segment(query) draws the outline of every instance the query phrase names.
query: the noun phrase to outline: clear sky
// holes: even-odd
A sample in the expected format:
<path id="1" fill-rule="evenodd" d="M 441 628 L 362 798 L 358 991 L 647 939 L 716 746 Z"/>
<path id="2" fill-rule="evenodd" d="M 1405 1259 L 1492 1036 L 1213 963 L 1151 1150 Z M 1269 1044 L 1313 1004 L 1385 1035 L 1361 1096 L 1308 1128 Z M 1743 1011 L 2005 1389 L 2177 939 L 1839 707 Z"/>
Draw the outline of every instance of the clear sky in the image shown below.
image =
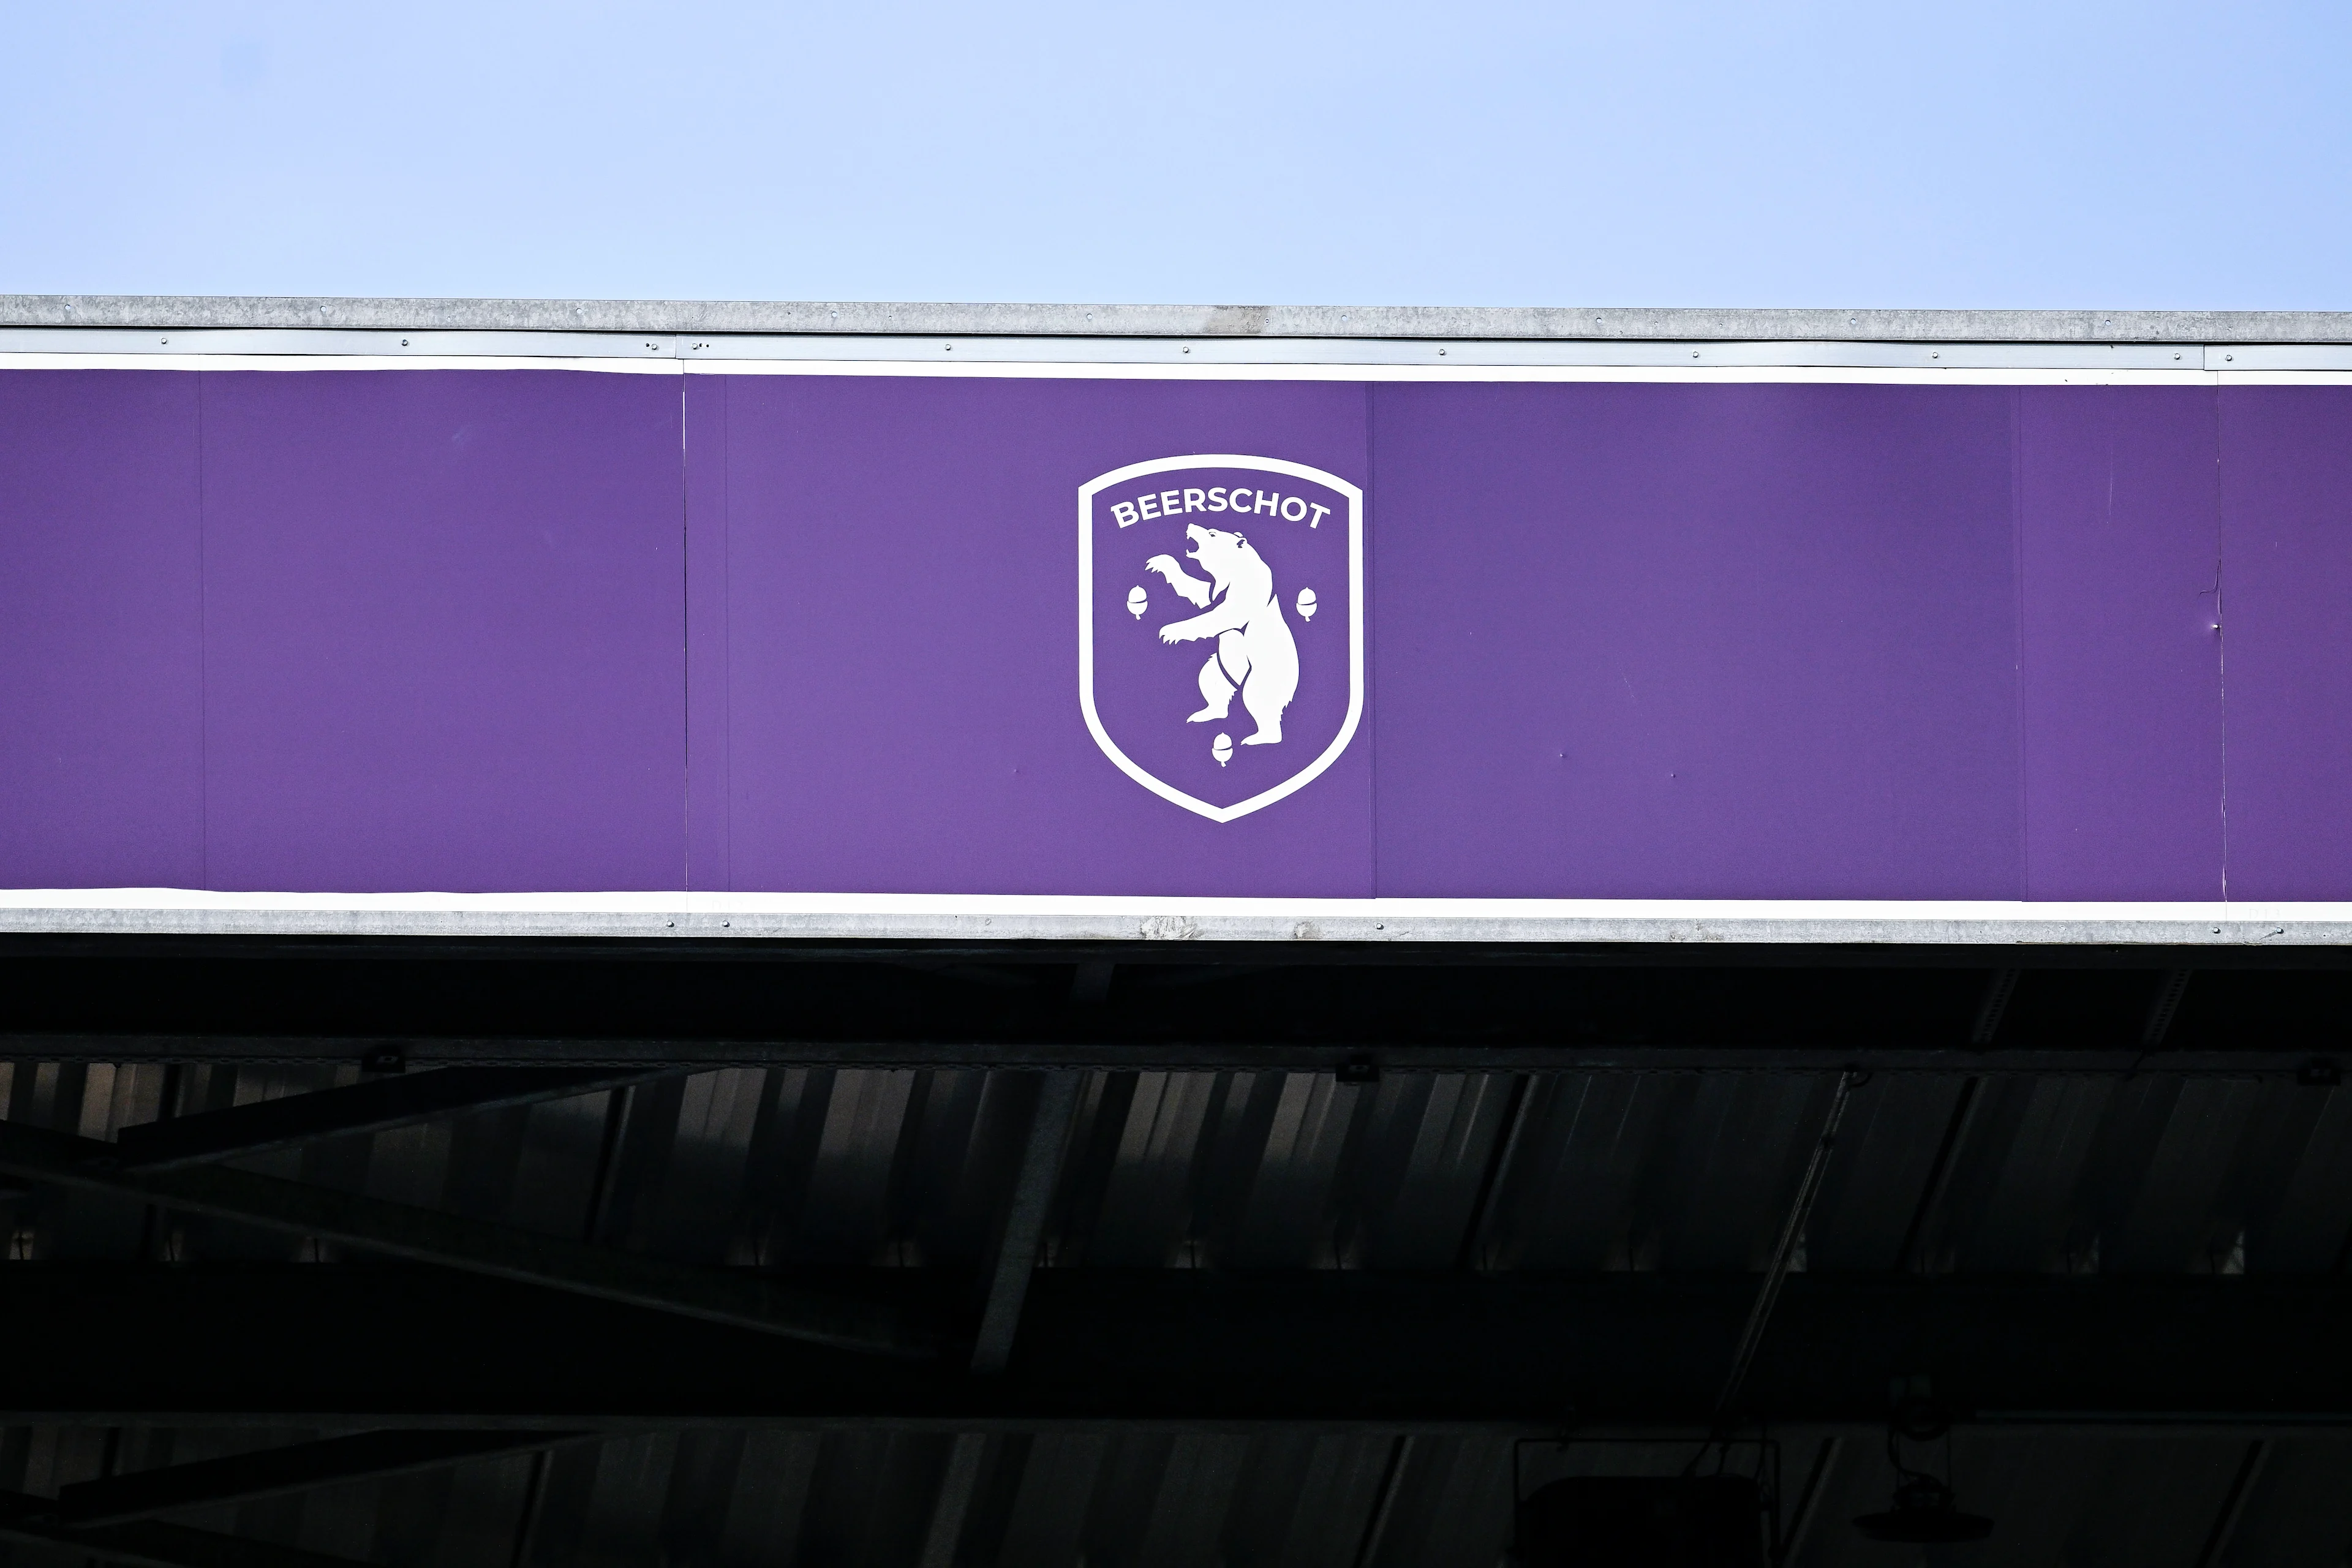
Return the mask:
<path id="1" fill-rule="evenodd" d="M 186 3 L 139 5 L 8 0 L 0 11 L 0 291 L 1366 303 L 2352 308 L 2352 5 L 2232 4 L 1423 4 L 943 5 L 880 0 L 833 5 Z"/>

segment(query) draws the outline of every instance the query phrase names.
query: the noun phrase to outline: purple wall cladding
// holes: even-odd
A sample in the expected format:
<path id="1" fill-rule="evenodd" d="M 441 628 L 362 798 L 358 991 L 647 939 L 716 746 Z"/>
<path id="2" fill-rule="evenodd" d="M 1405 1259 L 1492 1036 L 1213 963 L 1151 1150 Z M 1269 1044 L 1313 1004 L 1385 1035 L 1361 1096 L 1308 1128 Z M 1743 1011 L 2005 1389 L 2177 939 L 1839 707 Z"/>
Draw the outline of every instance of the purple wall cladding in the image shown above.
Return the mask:
<path id="1" fill-rule="evenodd" d="M 1376 383 L 416 369 L 0 371 L 0 885 L 325 891 L 742 891 L 1750 899 L 2344 900 L 2352 887 L 2352 388 L 1675 383 Z"/>

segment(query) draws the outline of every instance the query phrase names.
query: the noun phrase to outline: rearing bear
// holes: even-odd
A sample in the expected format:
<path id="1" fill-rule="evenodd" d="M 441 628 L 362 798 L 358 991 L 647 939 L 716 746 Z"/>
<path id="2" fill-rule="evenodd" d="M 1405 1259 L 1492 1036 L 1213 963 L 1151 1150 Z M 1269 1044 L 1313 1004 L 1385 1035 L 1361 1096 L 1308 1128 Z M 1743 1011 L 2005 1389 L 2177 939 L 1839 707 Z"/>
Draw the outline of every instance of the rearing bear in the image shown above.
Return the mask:
<path id="1" fill-rule="evenodd" d="M 1205 583 L 1188 574 L 1175 558 L 1162 553 L 1148 560 L 1145 570 L 1160 574 L 1175 592 L 1204 613 L 1160 627 L 1160 641 L 1170 644 L 1215 637 L 1216 652 L 1202 666 L 1198 683 L 1206 706 L 1188 717 L 1191 723 L 1225 720 L 1236 690 L 1257 729 L 1241 743 L 1260 745 L 1280 743 L 1282 715 L 1296 695 L 1299 675 L 1297 646 L 1276 592 L 1271 569 L 1242 534 L 1191 525 L 1185 531 L 1192 545 L 1187 555 L 1209 574 Z"/>

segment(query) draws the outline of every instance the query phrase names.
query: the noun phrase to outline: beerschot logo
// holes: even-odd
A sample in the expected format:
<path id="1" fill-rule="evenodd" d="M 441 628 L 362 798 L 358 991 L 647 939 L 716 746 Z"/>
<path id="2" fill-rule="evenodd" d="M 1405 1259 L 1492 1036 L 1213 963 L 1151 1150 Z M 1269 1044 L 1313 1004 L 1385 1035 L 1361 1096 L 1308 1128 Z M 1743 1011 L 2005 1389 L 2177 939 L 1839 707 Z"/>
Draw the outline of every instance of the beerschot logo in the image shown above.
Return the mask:
<path id="1" fill-rule="evenodd" d="M 1319 468 L 1269 458 L 1203 454 L 1131 464 L 1090 479 L 1079 489 L 1080 701 L 1088 730 L 1112 763 L 1160 797 L 1217 822 L 1229 822 L 1288 796 L 1325 772 L 1349 746 L 1364 707 L 1361 490 Z"/>

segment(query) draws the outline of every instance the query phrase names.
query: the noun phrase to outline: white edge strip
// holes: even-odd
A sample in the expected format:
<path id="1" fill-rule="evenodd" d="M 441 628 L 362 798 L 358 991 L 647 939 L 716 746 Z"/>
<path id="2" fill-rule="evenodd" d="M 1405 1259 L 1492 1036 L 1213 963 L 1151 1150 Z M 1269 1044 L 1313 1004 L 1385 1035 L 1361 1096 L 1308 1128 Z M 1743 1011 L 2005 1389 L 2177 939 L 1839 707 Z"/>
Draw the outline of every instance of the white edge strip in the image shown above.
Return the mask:
<path id="1" fill-rule="evenodd" d="M 1251 942 L 1651 943 L 2352 945 L 2352 903 L 2076 903 L 2000 901 L 1374 899 L 1369 900 L 683 892 L 446 894 L 235 893 L 159 889 L 0 890 L 0 932 L 22 934 L 668 938 L 1094 942 L 1173 940 Z"/>
<path id="2" fill-rule="evenodd" d="M 451 360 L 657 363 L 1018 363 L 1153 366 L 1192 371 L 1203 365 L 1287 367 L 1691 367 L 1695 365 L 1951 370 L 2016 369 L 2119 371 L 2352 370 L 2352 344 L 2131 343 L 1754 339 L 1635 340 L 1412 338 L 946 336 L 897 333 L 722 334 L 711 336 L 511 331 L 401 331 L 378 330 L 201 329 L 162 333 L 121 329 L 0 328 L 0 354 L 139 360 L 154 364 L 250 362 L 249 368 L 302 368 L 343 362 L 426 366 Z"/>
<path id="3" fill-rule="evenodd" d="M 1556 340 L 929 336 L 902 334 L 632 334 L 566 331 L 211 329 L 175 331 L 0 327 L 0 365 L 16 368 L 156 368 L 262 370 L 530 368 L 669 374 L 683 369 L 753 374 L 1099 376 L 1252 379 L 1685 379 L 1692 372 L 1815 373 L 1811 379 L 1989 380 L 1991 384 L 2109 383 L 2193 384 L 2208 376 L 2352 374 L 2352 344 L 2194 344 L 1756 340 Z"/>

